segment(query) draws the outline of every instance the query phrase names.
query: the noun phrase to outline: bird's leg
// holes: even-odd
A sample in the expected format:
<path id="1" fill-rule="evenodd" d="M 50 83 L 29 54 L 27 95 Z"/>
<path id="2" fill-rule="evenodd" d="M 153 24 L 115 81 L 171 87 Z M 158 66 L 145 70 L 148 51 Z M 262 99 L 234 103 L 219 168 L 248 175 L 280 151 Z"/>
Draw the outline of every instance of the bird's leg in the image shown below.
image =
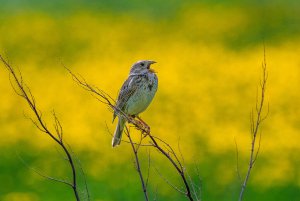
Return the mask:
<path id="1" fill-rule="evenodd" d="M 146 130 L 144 130 L 146 134 L 150 133 L 150 126 L 148 126 L 148 124 L 142 120 L 139 116 L 136 116 L 136 117 L 142 124 L 145 129 Z"/>
<path id="2" fill-rule="evenodd" d="M 139 126 L 143 126 L 142 122 L 139 121 L 135 119 L 137 117 L 134 115 L 128 115 L 129 119 L 128 117 L 129 121 L 128 119 L 129 123 L 131 123 L 138 126 L 139 128 Z"/>
<path id="3" fill-rule="evenodd" d="M 128 115 L 129 119 L 129 123 L 137 124 L 137 120 L 136 122 L 135 117 L 134 115 Z"/>
<path id="4" fill-rule="evenodd" d="M 147 134 L 150 133 L 150 128 L 141 118 L 136 115 L 130 115 L 128 116 L 129 118 L 129 122 L 133 124 L 141 130 L 143 130 L 141 131 Z M 138 119 L 135 119 L 136 118 Z"/>

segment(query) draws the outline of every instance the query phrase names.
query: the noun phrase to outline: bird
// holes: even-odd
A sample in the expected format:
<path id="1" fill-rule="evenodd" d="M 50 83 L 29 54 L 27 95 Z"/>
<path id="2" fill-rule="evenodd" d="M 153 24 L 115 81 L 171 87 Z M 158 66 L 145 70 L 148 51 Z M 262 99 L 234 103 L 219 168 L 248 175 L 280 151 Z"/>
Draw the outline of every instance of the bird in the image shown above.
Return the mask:
<path id="1" fill-rule="evenodd" d="M 126 123 L 127 119 L 124 115 L 125 114 L 131 117 L 135 118 L 135 117 L 139 118 L 138 115 L 144 111 L 145 111 L 152 101 L 157 91 L 158 85 L 158 78 L 155 71 L 149 67 L 156 62 L 152 60 L 140 60 L 133 64 L 130 70 L 128 77 L 122 86 L 119 92 L 118 97 L 116 101 L 114 109 L 113 120 L 118 117 L 117 125 L 113 136 L 112 143 L 112 147 L 120 146 L 123 131 Z"/>

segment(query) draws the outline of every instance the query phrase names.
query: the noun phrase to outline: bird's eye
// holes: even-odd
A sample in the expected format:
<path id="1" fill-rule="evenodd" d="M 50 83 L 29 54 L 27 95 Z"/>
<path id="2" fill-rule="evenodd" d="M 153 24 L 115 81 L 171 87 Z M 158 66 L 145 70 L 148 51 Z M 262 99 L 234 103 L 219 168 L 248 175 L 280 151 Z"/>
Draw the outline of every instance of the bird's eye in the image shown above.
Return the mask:
<path id="1" fill-rule="evenodd" d="M 144 66 L 144 63 L 139 64 L 142 66 Z"/>

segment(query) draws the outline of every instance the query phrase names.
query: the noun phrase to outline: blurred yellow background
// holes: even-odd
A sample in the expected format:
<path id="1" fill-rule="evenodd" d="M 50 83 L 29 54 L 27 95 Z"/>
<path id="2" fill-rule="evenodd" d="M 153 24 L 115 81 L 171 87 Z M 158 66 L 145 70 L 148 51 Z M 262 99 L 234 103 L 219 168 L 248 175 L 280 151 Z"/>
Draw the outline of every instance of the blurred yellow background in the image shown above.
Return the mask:
<path id="1" fill-rule="evenodd" d="M 251 176 L 244 200 L 300 200 L 300 166 L 299 162 L 300 122 L 299 90 L 300 82 L 300 4 L 296 1 L 259 1 L 189 2 L 174 1 L 166 2 L 153 1 L 146 3 L 136 1 L 104 2 L 84 2 L 54 1 L 50 3 L 13 1 L 9 2 L 0 0 L 0 53 L 10 61 L 11 65 L 22 72 L 24 80 L 32 91 L 48 125 L 52 127 L 51 111 L 55 110 L 63 126 L 65 139 L 83 163 L 93 200 L 143 200 L 137 173 L 133 166 L 133 158 L 129 145 L 124 143 L 116 149 L 111 149 L 111 133 L 116 125 L 111 123 L 112 115 L 108 108 L 92 97 L 72 80 L 63 65 L 86 78 L 88 82 L 102 89 L 115 98 L 131 67 L 136 60 L 147 59 L 158 61 L 154 66 L 159 78 L 159 88 L 153 103 L 141 116 L 151 127 L 153 134 L 167 140 L 174 148 L 179 143 L 192 178 L 196 180 L 195 165 L 199 167 L 203 190 L 203 200 L 236 200 L 240 189 L 236 171 L 235 139 L 239 149 L 240 171 L 244 176 L 250 151 L 250 112 L 254 108 L 261 75 L 265 43 L 268 76 L 266 100 L 270 107 L 268 118 L 263 124 L 260 154 Z M 14 93 L 10 84 L 8 73 L 4 67 L 0 69 L 0 89 L 2 97 L 0 101 L 0 200 L 22 200 L 26 201 L 51 200 L 73 200 L 71 191 L 59 184 L 46 181 L 27 168 L 20 160 L 19 155 L 30 165 L 50 175 L 66 178 L 70 171 L 55 149 L 56 145 L 46 136 L 40 133 L 24 115 L 33 116 L 25 102 Z M 151 197 L 157 196 L 159 200 L 185 200 L 183 196 L 176 193 L 151 168 L 150 187 Z M 179 186 L 181 182 L 175 172 L 168 173 L 168 167 L 165 160 L 153 151 L 152 166 L 157 167 Z M 141 156 L 146 170 L 147 164 L 147 151 L 143 150 Z"/>

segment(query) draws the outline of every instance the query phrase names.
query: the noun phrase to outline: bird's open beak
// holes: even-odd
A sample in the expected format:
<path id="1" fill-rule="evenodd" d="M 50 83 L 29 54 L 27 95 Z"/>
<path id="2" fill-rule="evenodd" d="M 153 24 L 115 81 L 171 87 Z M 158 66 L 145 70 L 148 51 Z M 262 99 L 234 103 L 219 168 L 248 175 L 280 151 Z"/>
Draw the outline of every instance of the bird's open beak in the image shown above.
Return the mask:
<path id="1" fill-rule="evenodd" d="M 150 68 L 151 65 L 157 63 L 156 61 L 149 61 L 149 71 L 153 73 L 157 73 L 156 72 L 154 69 Z"/>

